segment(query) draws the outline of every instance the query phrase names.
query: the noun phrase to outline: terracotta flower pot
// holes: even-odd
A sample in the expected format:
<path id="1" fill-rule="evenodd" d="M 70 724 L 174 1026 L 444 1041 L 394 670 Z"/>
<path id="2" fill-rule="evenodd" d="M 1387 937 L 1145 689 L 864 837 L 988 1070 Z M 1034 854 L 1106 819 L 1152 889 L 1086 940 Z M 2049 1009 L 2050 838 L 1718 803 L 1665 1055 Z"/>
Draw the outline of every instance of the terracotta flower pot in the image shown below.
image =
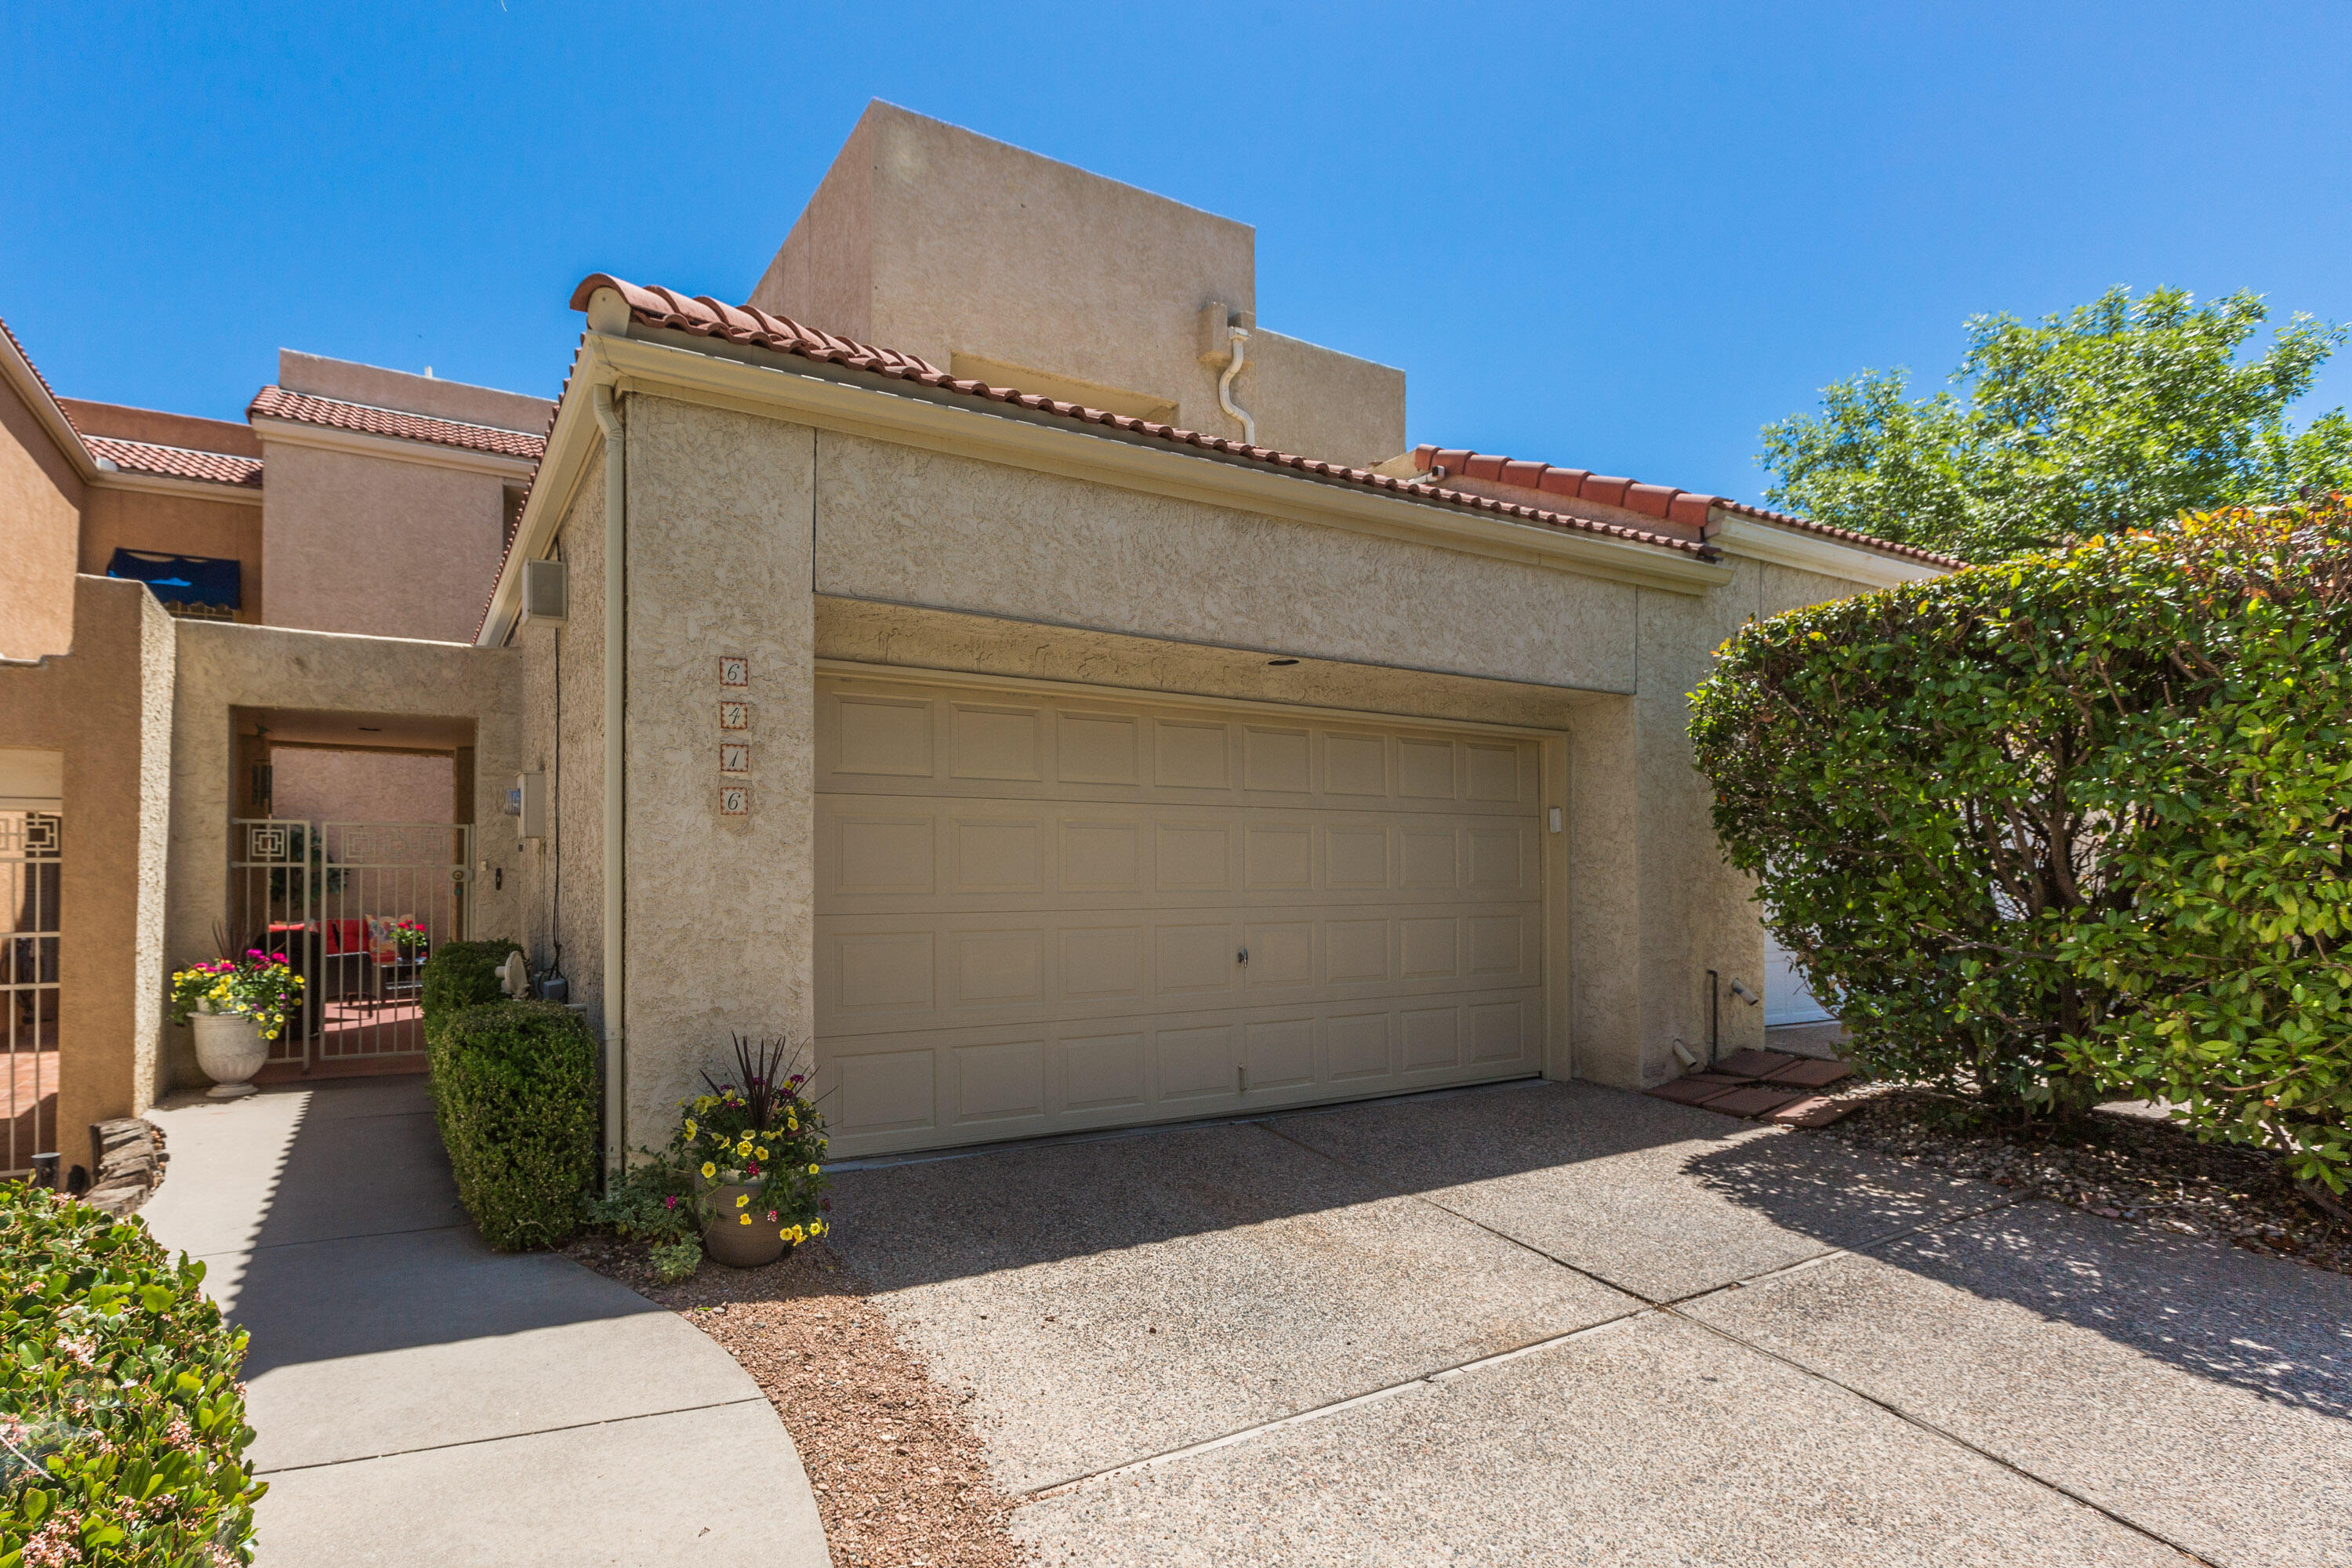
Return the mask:
<path id="1" fill-rule="evenodd" d="M 249 1080 L 268 1060 L 268 1047 L 257 1021 L 246 1015 L 198 1012 L 190 1018 L 198 1066 L 215 1084 L 208 1093 L 211 1098 L 230 1099 L 256 1092 Z"/>
<path id="2" fill-rule="evenodd" d="M 792 1245 L 783 1238 L 782 1222 L 769 1222 L 758 1184 L 713 1182 L 705 1185 L 703 1202 L 709 1217 L 703 1233 L 706 1254 L 715 1261 L 742 1269 L 771 1264 L 790 1252 Z M 737 1198 L 748 1198 L 748 1205 L 739 1207 Z"/>

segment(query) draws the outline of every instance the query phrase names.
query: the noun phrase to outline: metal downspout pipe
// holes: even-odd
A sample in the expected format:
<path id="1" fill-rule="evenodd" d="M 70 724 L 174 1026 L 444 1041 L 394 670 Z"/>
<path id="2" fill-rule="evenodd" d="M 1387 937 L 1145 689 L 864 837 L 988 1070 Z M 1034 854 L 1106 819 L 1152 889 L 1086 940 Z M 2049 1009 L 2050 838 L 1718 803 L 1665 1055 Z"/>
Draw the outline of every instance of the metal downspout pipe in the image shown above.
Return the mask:
<path id="1" fill-rule="evenodd" d="M 593 387 L 593 412 L 603 433 L 605 465 L 604 486 L 604 592 L 603 965 L 601 997 L 604 1028 L 604 1155 L 608 1176 L 625 1166 L 625 908 L 626 619 L 625 604 L 625 430 L 610 385 Z"/>
<path id="2" fill-rule="evenodd" d="M 1255 422 L 1251 414 L 1234 402 L 1232 395 L 1232 384 L 1244 367 L 1245 347 L 1249 333 L 1246 329 L 1237 326 L 1228 327 L 1228 338 L 1231 347 L 1230 360 L 1218 382 L 1218 397 L 1222 410 L 1243 424 L 1245 444 L 1255 447 Z"/>

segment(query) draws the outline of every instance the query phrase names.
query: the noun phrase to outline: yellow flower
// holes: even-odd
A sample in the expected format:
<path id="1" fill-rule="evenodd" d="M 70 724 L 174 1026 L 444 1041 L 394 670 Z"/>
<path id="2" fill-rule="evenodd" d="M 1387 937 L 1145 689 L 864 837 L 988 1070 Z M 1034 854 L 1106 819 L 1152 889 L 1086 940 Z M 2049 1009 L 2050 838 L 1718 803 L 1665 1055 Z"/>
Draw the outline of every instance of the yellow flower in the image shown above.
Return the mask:
<path id="1" fill-rule="evenodd" d="M 739 1217 L 739 1223 L 744 1226 L 748 1226 L 752 1223 L 751 1215 L 747 1213 Z"/>
<path id="2" fill-rule="evenodd" d="M 796 1116 L 788 1117 L 787 1126 L 788 1131 L 797 1131 L 799 1128 L 799 1122 Z"/>
<path id="3" fill-rule="evenodd" d="M 807 1173 L 813 1176 L 820 1174 L 820 1165 L 812 1163 L 807 1168 Z"/>
<path id="4" fill-rule="evenodd" d="M 792 1233 L 789 1229 L 780 1230 L 780 1239 L 784 1240 L 788 1242 L 793 1240 Z"/>
<path id="5" fill-rule="evenodd" d="M 691 1139 L 698 1135 L 698 1130 L 696 1121 L 690 1118 L 685 1121 L 685 1131 L 688 1138 Z"/>
<path id="6" fill-rule="evenodd" d="M 749 1194 L 738 1194 L 735 1203 L 739 1208 L 747 1207 L 749 1203 Z"/>
<path id="7" fill-rule="evenodd" d="M 763 1163 L 769 1160 L 769 1150 L 762 1148 L 756 1151 L 756 1158 Z"/>
<path id="8" fill-rule="evenodd" d="M 809 1224 L 810 1234 L 820 1236 L 825 1232 L 826 1226 L 824 1221 L 820 1219 L 813 1219 Z"/>
<path id="9" fill-rule="evenodd" d="M 700 1173 L 707 1180 L 716 1176 L 716 1164 L 707 1161 L 700 1168 Z"/>

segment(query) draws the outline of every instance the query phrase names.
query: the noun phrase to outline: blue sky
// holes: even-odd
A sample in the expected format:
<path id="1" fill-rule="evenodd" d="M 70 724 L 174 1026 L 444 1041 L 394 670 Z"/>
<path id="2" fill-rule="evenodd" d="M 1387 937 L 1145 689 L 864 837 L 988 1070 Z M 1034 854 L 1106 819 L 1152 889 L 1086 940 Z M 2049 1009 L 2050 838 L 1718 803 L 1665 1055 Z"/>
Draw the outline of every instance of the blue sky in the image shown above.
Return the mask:
<path id="1" fill-rule="evenodd" d="M 2352 141 L 2341 103 L 2352 7 L 2326 3 L 2199 5 L 1580 5 L 1402 6 L 611 5 L 516 0 L 380 6 L 0 4 L 0 310 L 61 393 L 236 418 L 282 345 L 551 395 L 580 330 L 568 290 L 593 269 L 738 300 L 746 295 L 867 99 L 877 96 L 1256 225 L 1263 324 L 1407 369 L 1411 436 L 1755 498 L 1759 429 L 1860 367 L 1906 363 L 1933 384 L 1958 360 L 1967 315 L 2060 310 L 2116 284 L 2263 291 L 2275 309 L 2352 320 Z M 2352 402 L 2348 355 L 2306 406 Z"/>

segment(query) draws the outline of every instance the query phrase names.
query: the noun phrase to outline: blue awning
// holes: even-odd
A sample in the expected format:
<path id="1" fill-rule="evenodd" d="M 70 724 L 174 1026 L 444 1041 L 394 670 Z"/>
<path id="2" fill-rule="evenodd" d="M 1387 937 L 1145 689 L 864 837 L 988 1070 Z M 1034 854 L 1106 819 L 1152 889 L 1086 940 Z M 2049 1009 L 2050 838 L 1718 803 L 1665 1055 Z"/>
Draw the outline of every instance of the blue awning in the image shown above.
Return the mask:
<path id="1" fill-rule="evenodd" d="M 233 610 L 240 608 L 240 563 L 235 560 L 182 556 L 117 548 L 107 570 L 107 576 L 146 582 L 163 604 L 204 605 Z"/>

